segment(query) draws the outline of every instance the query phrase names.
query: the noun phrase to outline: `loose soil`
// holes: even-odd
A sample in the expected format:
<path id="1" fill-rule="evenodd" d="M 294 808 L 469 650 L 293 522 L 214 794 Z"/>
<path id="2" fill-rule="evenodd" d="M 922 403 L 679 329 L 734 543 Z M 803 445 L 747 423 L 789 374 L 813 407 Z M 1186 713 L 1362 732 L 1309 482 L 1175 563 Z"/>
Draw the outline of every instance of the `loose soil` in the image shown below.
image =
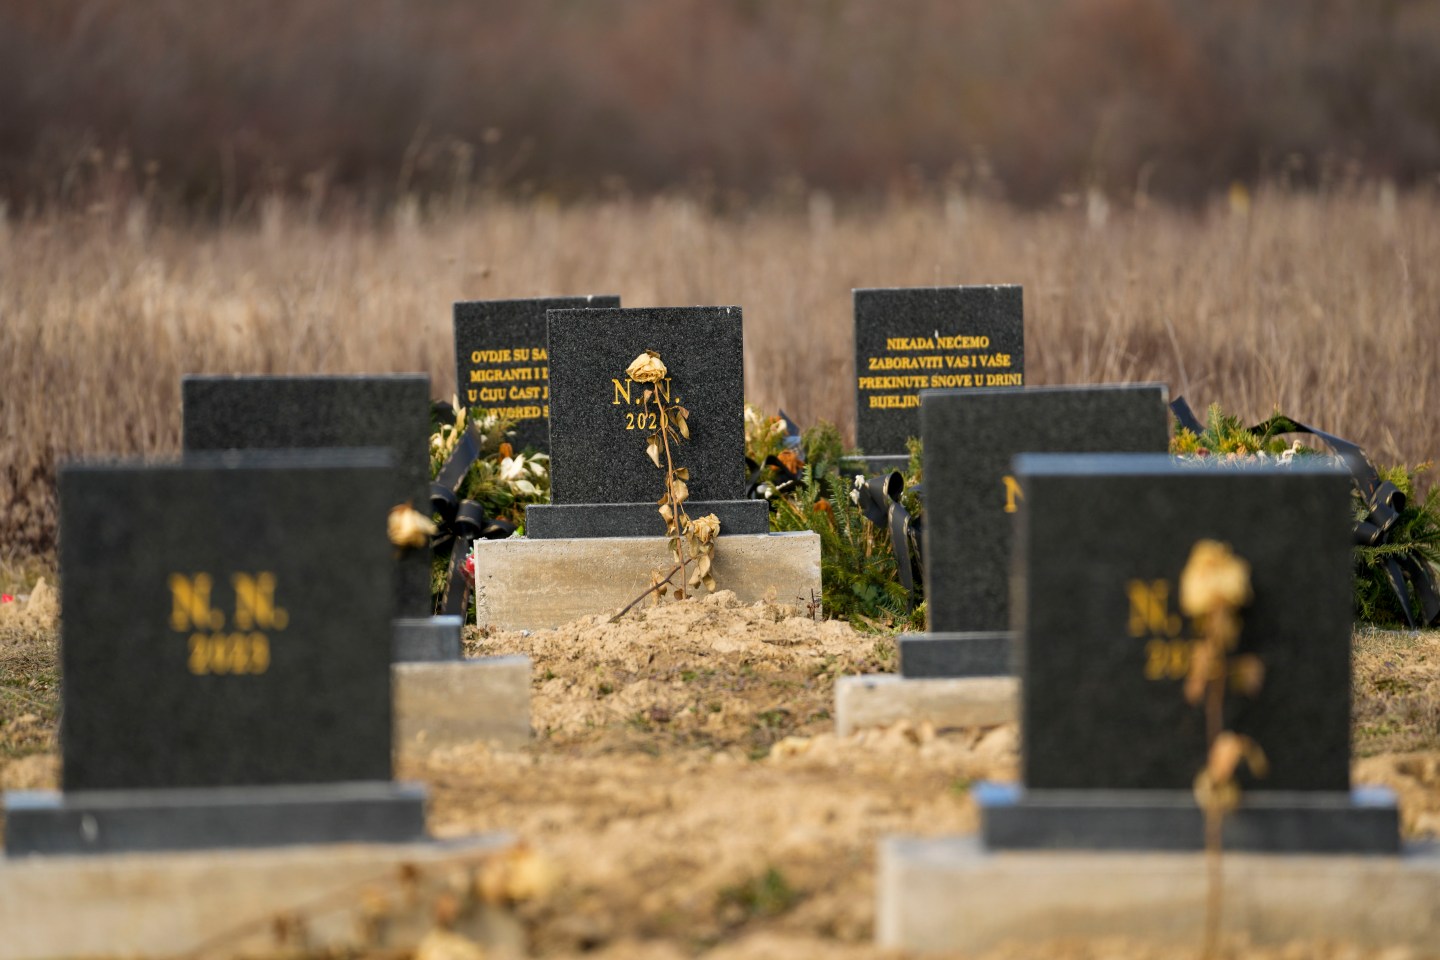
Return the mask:
<path id="1" fill-rule="evenodd" d="M 520 751 L 498 751 L 479 745 L 400 757 L 398 774 L 430 784 L 432 832 L 443 837 L 503 829 L 524 837 L 549 863 L 554 879 L 545 895 L 517 906 L 537 956 L 628 958 L 866 958 L 892 956 L 873 947 L 875 844 L 886 833 L 935 835 L 975 830 L 977 817 L 969 788 L 978 779 L 1015 777 L 1017 738 L 1014 726 L 939 732 L 906 723 L 838 739 L 830 713 L 836 676 L 895 669 L 893 639 L 806 617 L 803 610 L 772 604 L 742 605 L 725 593 L 636 611 L 617 624 L 595 616 L 546 632 L 466 632 L 467 654 L 522 653 L 533 658 L 533 744 Z M 1355 637 L 1355 779 L 1388 784 L 1399 792 L 1407 837 L 1440 838 L 1440 630 L 1414 634 L 1361 630 Z M 53 613 L 40 617 L 0 613 L 0 788 L 54 786 L 57 689 Z M 987 957 L 1194 957 L 1199 951 L 1156 948 L 1122 939 L 1004 946 Z M 1367 952 L 1345 944 L 1306 942 L 1266 949 L 1232 942 L 1233 955 L 1260 958 L 1411 958 L 1406 950 Z"/>

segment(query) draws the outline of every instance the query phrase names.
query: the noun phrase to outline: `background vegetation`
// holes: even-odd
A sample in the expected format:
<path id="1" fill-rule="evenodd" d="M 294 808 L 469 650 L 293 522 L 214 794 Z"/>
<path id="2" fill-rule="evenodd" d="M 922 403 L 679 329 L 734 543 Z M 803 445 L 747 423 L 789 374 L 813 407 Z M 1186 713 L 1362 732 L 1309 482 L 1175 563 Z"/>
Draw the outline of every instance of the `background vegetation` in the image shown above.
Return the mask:
<path id="1" fill-rule="evenodd" d="M 626 305 L 738 303 L 746 309 L 746 394 L 764 410 L 784 409 L 803 426 L 824 418 L 854 432 L 850 289 L 854 286 L 1006 282 L 1025 286 L 1027 378 L 1032 385 L 1160 379 L 1202 410 L 1213 401 L 1250 423 L 1277 409 L 1361 444 L 1379 464 L 1423 462 L 1440 449 L 1440 273 L 1440 201 L 1430 189 L 1401 193 L 1362 185 L 1328 192 L 1260 188 L 1246 205 L 1218 203 L 1197 214 L 1160 206 L 1108 213 L 1059 205 L 1031 213 L 957 193 L 938 193 L 864 209 L 762 207 L 725 215 L 680 198 L 553 204 L 483 200 L 433 215 L 402 206 L 381 223 L 311 219 L 304 205 L 274 199 L 254 221 L 217 229 L 169 219 L 162 206 L 140 202 L 14 222 L 0 230 L 0 546 L 13 555 L 53 548 L 55 468 L 67 456 L 174 454 L 180 442 L 179 377 L 186 372 L 292 372 L 427 371 L 439 397 L 453 391 L 452 300 L 590 292 L 622 294 Z"/>
<path id="2" fill-rule="evenodd" d="M 1094 187 L 1115 197 L 1152 196 L 1197 202 L 1231 181 L 1268 177 L 1313 187 L 1374 175 L 1418 184 L 1440 169 L 1440 6 L 1404 0 L 1315 0 L 1299 4 L 1242 0 L 668 0 L 658 4 L 621 0 L 265 0 L 198 4 L 185 0 L 0 0 L 0 192 L 17 212 L 87 199 L 91 151 L 128 152 L 127 190 L 157 190 L 211 216 L 231 217 L 278 189 L 327 207 L 375 212 L 404 194 L 450 196 L 457 185 L 476 184 L 524 195 L 613 195 L 685 187 L 716 201 L 818 188 L 840 195 L 906 193 L 918 183 L 947 183 L 1031 206 Z"/>

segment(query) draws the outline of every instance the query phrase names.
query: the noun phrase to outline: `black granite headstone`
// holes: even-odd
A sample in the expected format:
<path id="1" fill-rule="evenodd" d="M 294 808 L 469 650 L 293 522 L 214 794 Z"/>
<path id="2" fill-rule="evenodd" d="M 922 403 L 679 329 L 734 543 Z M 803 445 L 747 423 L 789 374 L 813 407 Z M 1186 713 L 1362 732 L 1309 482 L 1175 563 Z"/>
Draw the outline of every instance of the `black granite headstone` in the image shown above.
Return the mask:
<path id="1" fill-rule="evenodd" d="M 1025 452 L 1165 452 L 1169 440 L 1165 387 L 1157 383 L 1072 387 L 926 391 L 920 414 L 924 440 L 925 535 L 924 568 L 928 634 L 900 638 L 901 670 L 907 678 L 1008 674 L 1011 668 L 1009 629 L 1009 577 L 1013 520 L 1026 506 L 1010 467 L 1013 456 Z"/>
<path id="2" fill-rule="evenodd" d="M 428 510 L 429 381 L 426 375 L 255 376 L 190 376 L 182 379 L 183 450 L 187 451 L 381 447 L 392 450 L 395 464 L 390 490 L 391 506 L 406 502 L 423 512 Z M 394 615 L 403 618 L 423 618 L 432 614 L 430 555 L 427 550 L 407 550 L 399 558 Z"/>
<path id="3" fill-rule="evenodd" d="M 173 465 L 103 465 L 63 467 L 60 476 L 62 720 L 62 793 L 7 797 L 7 854 L 242 846 L 349 840 L 410 840 L 423 836 L 423 793 L 391 782 L 391 548 L 384 525 L 394 492 L 390 452 L 374 449 L 197 454 Z"/>
<path id="4" fill-rule="evenodd" d="M 1242 776 L 1243 802 L 1227 827 L 1227 845 L 1248 849 L 1394 853 L 1399 841 L 1393 799 L 1350 791 L 1351 558 L 1350 479 L 1341 468 L 1320 464 L 1212 466 L 1175 463 L 1170 457 L 1023 455 L 1013 465 L 1027 508 L 1017 517 L 1014 620 L 1020 657 L 1023 789 L 982 796 L 984 835 L 991 846 L 1193 849 L 1202 845 L 1201 815 L 1190 792 L 1207 753 L 1204 712 L 1186 701 L 1182 689 L 1198 628 L 1179 612 L 1179 579 L 1195 543 L 1204 538 L 1226 543 L 1250 565 L 1253 602 L 1246 607 L 1236 653 L 1257 655 L 1265 670 L 1258 696 L 1227 690 L 1225 728 L 1254 738 L 1269 759 L 1266 777 Z"/>
<path id="5" fill-rule="evenodd" d="M 546 317 L 547 310 L 620 307 L 619 296 L 590 296 L 480 301 L 460 301 L 453 304 L 453 319 L 457 373 L 457 398 L 466 408 L 480 408 L 516 423 L 512 443 L 517 451 L 530 448 L 549 452 L 548 425 L 549 392 Z"/>
<path id="6" fill-rule="evenodd" d="M 690 439 L 673 451 L 674 465 L 690 469 L 688 512 L 692 518 L 714 513 L 721 520 L 721 535 L 768 533 L 768 508 L 763 501 L 745 499 L 743 338 L 741 309 L 737 307 L 697 307 L 689 308 L 561 310 L 548 312 L 551 404 L 550 420 L 552 504 L 527 507 L 527 536 L 541 538 L 625 536 L 664 536 L 665 527 L 656 507 L 664 479 L 646 454 L 646 439 L 652 432 L 641 398 L 646 388 L 625 376 L 632 361 L 648 349 L 658 354 L 669 373 L 658 389 L 689 410 Z"/>
<path id="7" fill-rule="evenodd" d="M 1024 382 L 1023 298 L 1021 286 L 967 286 L 928 288 L 857 289 L 853 291 L 857 387 L 857 443 L 873 469 L 904 466 L 907 439 L 920 436 L 920 391 L 930 389 L 966 389 L 1022 386 Z"/>

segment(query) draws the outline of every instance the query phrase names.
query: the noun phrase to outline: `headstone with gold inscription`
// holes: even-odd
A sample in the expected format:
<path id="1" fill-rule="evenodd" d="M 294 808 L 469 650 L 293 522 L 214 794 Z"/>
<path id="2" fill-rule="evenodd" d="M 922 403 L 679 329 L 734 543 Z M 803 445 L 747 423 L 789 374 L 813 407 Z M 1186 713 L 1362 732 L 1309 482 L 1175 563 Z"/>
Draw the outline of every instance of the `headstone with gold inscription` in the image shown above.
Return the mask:
<path id="1" fill-rule="evenodd" d="M 857 385 L 857 442 L 871 469 L 904 467 L 907 439 L 920 437 L 920 391 L 934 389 L 975 389 L 1024 385 L 1024 343 L 1022 287 L 1010 285 L 919 288 L 857 289 L 853 291 Z"/>
<path id="2" fill-rule="evenodd" d="M 1012 469 L 1026 502 L 1017 518 L 1015 618 L 1021 665 L 1021 786 L 980 789 L 985 844 L 992 848 L 1200 849 L 1204 844 L 1203 818 L 1191 789 L 1208 756 L 1206 709 L 1187 700 L 1184 688 L 1203 623 L 1182 612 L 1180 583 L 1195 545 L 1203 540 L 1226 544 L 1245 568 L 1249 600 L 1239 608 L 1240 632 L 1227 648 L 1219 721 L 1223 730 L 1249 738 L 1266 759 L 1261 771 L 1239 767 L 1240 806 L 1225 818 L 1225 848 L 1282 852 L 1395 853 L 1400 843 L 1394 798 L 1385 791 L 1351 790 L 1350 739 L 1352 549 L 1349 475 L 1330 464 L 1180 464 L 1166 456 L 1024 454 Z"/>
<path id="3" fill-rule="evenodd" d="M 188 375 L 182 378 L 182 445 L 186 453 L 205 451 L 384 447 L 392 452 L 391 506 L 408 504 L 424 512 L 428 509 L 429 378 L 422 374 L 362 374 L 358 375 Z M 452 660 L 460 658 L 460 622 L 453 617 L 434 617 L 431 589 L 431 555 L 427 548 L 398 549 L 394 556 L 395 660 Z"/>
<path id="4" fill-rule="evenodd" d="M 620 307 L 619 296 L 587 296 L 454 302 L 453 310 L 457 395 L 460 404 L 469 409 L 480 409 L 515 422 L 514 449 L 548 451 L 549 384 L 546 315 L 548 310 Z"/>
<path id="5" fill-rule="evenodd" d="M 1010 605 L 1010 564 L 1013 521 L 1027 506 L 1009 465 L 1015 455 L 1027 452 L 1165 453 L 1169 434 L 1166 389 L 1163 384 L 1118 384 L 1112 385 L 927 391 L 920 413 L 925 447 L 925 550 L 923 555 L 928 633 L 902 636 L 899 643 L 901 673 L 906 677 L 941 677 L 1007 675 L 1011 672 Z"/>
<path id="6" fill-rule="evenodd" d="M 662 476 L 646 454 L 646 438 L 658 428 L 653 409 L 643 402 L 647 385 L 631 380 L 625 373 L 634 359 L 647 350 L 657 353 L 667 373 L 655 387 L 667 401 L 687 408 L 690 438 L 673 451 L 674 465 L 690 471 L 688 513 L 693 519 L 713 513 L 721 520 L 720 535 L 768 533 L 768 506 L 762 501 L 745 499 L 743 333 L 740 307 L 675 308 L 553 310 L 548 313 L 552 503 L 527 508 L 527 535 L 532 538 L 607 537 L 663 537 L 666 529 L 655 504 L 663 488 Z"/>
<path id="7" fill-rule="evenodd" d="M 383 448 L 353 450 L 194 454 L 173 465 L 82 465 L 63 468 L 59 478 L 62 594 L 62 792 L 7 793 L 5 849 L 7 856 L 415 840 L 424 836 L 423 788 L 392 782 L 391 635 L 393 549 L 386 536 L 386 515 L 393 498 L 392 458 Z"/>

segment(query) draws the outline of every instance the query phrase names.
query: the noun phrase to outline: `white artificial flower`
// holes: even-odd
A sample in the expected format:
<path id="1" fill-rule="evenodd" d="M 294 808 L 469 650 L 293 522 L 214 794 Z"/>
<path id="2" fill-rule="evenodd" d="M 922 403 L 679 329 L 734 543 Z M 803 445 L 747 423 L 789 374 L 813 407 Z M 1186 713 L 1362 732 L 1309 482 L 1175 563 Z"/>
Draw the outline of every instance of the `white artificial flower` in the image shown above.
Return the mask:
<path id="1" fill-rule="evenodd" d="M 513 483 L 522 479 L 526 476 L 525 461 L 523 454 L 502 459 L 499 470 L 499 480 L 506 483 Z"/>

